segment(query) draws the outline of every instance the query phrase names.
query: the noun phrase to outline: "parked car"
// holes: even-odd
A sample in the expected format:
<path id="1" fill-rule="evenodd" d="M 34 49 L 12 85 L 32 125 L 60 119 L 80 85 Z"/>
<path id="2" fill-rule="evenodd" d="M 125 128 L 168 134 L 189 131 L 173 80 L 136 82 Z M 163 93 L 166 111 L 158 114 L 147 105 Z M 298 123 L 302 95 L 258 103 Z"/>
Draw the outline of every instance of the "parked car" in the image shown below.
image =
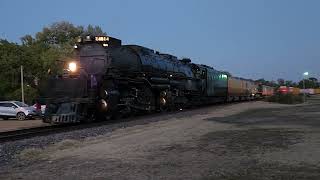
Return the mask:
<path id="1" fill-rule="evenodd" d="M 35 108 L 24 103 L 17 101 L 0 101 L 0 118 L 6 119 L 10 118 L 15 117 L 19 120 L 24 120 L 27 118 L 31 118 L 37 115 Z"/>

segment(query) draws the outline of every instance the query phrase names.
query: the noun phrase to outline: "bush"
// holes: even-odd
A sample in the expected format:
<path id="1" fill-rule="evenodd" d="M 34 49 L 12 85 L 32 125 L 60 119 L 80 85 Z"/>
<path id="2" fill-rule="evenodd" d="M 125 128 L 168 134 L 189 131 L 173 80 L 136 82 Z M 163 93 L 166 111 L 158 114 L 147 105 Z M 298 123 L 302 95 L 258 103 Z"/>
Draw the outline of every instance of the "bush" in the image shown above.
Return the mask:
<path id="1" fill-rule="evenodd" d="M 269 102 L 275 102 L 283 104 L 294 104 L 303 103 L 303 95 L 284 94 L 276 94 L 272 96 L 271 96 L 266 99 Z"/>

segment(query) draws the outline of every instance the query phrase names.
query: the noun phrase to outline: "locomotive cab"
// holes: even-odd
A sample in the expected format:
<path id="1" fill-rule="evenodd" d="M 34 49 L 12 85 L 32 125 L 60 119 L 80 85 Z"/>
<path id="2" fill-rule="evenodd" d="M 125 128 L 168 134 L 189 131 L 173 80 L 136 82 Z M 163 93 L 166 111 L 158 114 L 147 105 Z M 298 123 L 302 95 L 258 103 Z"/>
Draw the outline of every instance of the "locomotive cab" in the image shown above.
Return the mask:
<path id="1" fill-rule="evenodd" d="M 103 74 L 107 65 L 110 63 L 110 57 L 108 53 L 107 49 L 112 48 L 120 47 L 121 45 L 121 40 L 116 39 L 108 36 L 98 36 L 94 37 L 90 36 L 86 36 L 85 38 L 79 37 L 78 42 L 75 46 L 74 46 L 77 53 L 77 59 L 78 59 L 81 66 L 89 75 L 92 75 Z"/>

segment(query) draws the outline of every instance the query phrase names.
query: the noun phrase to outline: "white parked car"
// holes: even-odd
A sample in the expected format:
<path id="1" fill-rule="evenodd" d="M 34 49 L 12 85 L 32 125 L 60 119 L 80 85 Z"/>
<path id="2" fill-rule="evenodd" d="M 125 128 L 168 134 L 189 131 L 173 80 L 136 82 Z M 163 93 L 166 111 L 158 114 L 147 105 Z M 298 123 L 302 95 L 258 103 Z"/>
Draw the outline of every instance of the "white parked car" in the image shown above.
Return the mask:
<path id="1" fill-rule="evenodd" d="M 27 118 L 31 118 L 37 115 L 36 110 L 35 108 L 24 103 L 17 101 L 0 101 L 0 118 L 6 119 L 10 118 L 15 117 L 19 120 L 24 120 Z"/>

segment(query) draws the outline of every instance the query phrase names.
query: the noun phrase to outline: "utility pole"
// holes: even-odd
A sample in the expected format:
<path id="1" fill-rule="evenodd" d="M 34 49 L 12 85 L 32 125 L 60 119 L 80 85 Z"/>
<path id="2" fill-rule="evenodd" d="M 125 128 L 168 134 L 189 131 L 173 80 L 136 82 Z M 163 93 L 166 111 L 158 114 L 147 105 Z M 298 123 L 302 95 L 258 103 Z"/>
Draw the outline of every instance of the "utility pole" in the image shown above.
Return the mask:
<path id="1" fill-rule="evenodd" d="M 21 93 L 22 101 L 24 104 L 24 78 L 23 71 L 23 67 L 21 64 Z"/>
<path id="2" fill-rule="evenodd" d="M 304 94 L 303 92 L 304 96 L 304 100 L 303 98 L 305 104 L 306 100 L 306 95 L 305 82 L 305 76 L 306 78 L 309 74 L 309 72 L 304 72 L 303 75 L 303 88 Z"/>
<path id="3" fill-rule="evenodd" d="M 304 96 L 303 101 L 305 104 L 306 100 L 306 95 L 305 82 L 305 78 L 303 78 L 303 94 Z"/>

